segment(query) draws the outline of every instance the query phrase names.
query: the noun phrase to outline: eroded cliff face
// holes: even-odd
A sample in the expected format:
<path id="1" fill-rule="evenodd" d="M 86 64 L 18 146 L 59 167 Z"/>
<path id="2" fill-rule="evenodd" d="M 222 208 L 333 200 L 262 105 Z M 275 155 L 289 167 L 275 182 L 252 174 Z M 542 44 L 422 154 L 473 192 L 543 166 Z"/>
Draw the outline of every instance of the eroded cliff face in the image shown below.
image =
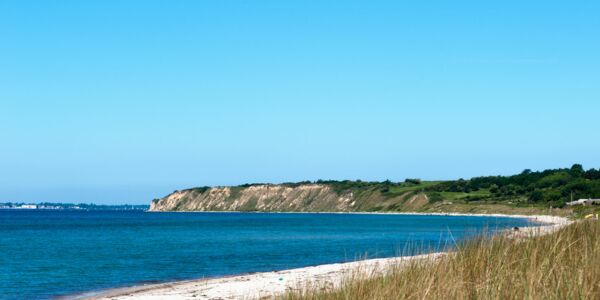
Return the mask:
<path id="1" fill-rule="evenodd" d="M 193 189 L 177 191 L 157 201 L 152 201 L 149 211 L 353 211 L 356 203 L 352 192 L 337 193 L 330 186 L 319 184 L 303 184 L 296 186 L 274 185 L 257 185 L 246 187 L 219 187 L 204 189 Z"/>

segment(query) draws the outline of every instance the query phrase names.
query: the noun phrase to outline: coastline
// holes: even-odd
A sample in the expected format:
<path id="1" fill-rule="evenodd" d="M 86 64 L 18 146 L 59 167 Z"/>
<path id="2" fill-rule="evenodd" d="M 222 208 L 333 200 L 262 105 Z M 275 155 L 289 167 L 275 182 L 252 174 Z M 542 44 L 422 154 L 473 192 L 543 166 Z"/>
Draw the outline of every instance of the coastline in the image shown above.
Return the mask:
<path id="1" fill-rule="evenodd" d="M 402 267 L 402 265 L 414 260 L 425 261 L 439 258 L 446 254 L 444 251 L 413 256 L 405 256 L 362 260 L 353 262 L 326 264 L 286 270 L 245 274 L 214 278 L 195 279 L 111 289 L 94 293 L 84 293 L 63 299 L 91 299 L 95 300 L 116 299 L 122 300 L 131 299 L 258 299 L 265 297 L 271 298 L 291 290 L 296 290 L 312 286 L 331 288 L 339 287 L 348 277 L 358 272 L 372 276 L 383 273 L 394 267 Z M 523 218 L 542 225 L 525 227 L 515 231 L 503 232 L 514 238 L 523 238 L 548 234 L 556 231 L 574 222 L 565 217 L 542 215 L 475 214 L 457 213 L 380 212 L 313 212 L 317 213 L 366 214 L 419 215 L 452 216 L 497 217 Z M 292 213 L 314 213 L 312 212 L 288 212 Z"/>

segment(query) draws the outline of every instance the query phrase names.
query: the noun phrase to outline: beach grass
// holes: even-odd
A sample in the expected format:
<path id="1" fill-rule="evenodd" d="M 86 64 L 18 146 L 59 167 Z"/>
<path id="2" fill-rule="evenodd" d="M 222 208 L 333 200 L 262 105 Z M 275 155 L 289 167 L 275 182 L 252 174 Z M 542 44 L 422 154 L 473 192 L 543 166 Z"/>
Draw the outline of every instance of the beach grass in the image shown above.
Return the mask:
<path id="1" fill-rule="evenodd" d="M 595 220 L 577 222 L 551 234 L 521 238 L 512 238 L 505 235 L 484 236 L 467 241 L 457 246 L 456 250 L 434 260 L 417 260 L 401 266 L 392 267 L 386 275 L 375 275 L 358 272 L 348 277 L 341 287 L 334 289 L 323 287 L 306 287 L 283 295 L 281 299 L 289 300 L 312 299 L 486 299 L 600 299 L 600 222 Z"/>

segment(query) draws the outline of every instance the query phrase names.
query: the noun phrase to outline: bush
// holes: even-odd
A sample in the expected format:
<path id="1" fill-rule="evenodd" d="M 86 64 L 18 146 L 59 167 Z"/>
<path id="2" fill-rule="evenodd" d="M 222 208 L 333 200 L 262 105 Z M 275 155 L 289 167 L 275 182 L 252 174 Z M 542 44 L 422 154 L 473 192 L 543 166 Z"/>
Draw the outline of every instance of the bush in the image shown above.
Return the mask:
<path id="1" fill-rule="evenodd" d="M 413 178 L 407 178 L 406 180 L 405 178 L 405 183 L 413 184 L 417 185 L 421 184 L 421 179 Z"/>
<path id="2" fill-rule="evenodd" d="M 427 194 L 430 203 L 434 203 L 438 202 L 443 201 L 443 196 L 438 192 L 432 192 Z"/>

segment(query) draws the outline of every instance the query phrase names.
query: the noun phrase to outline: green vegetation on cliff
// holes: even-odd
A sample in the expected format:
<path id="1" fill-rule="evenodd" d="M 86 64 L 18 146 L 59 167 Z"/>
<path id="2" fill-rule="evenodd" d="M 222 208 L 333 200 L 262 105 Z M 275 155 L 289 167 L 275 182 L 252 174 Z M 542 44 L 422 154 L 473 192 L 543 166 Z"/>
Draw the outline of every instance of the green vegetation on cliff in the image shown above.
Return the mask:
<path id="1" fill-rule="evenodd" d="M 510 176 L 498 176 L 476 177 L 469 180 L 460 180 L 442 182 L 426 190 L 431 195 L 438 195 L 442 198 L 447 198 L 457 197 L 467 201 L 478 201 L 482 200 L 493 201 L 502 201 L 535 204 L 544 204 L 556 207 L 563 207 L 570 199 L 589 198 L 600 198 L 600 170 L 594 169 L 584 170 L 581 165 L 576 164 L 568 169 L 555 169 L 536 172 L 525 170 L 521 174 Z"/>
<path id="2" fill-rule="evenodd" d="M 566 202 L 582 198 L 600 198 L 600 170 L 594 169 L 585 170 L 581 165 L 576 164 L 569 168 L 538 171 L 525 170 L 519 174 L 510 176 L 491 176 L 445 181 L 422 181 L 418 179 L 407 179 L 402 182 L 383 181 L 379 182 L 343 180 L 345 181 L 323 180 L 276 184 L 245 184 L 240 186 L 215 188 L 201 187 L 178 191 L 162 199 L 153 201 L 153 210 L 205 210 L 279 211 L 383 211 L 478 212 L 482 213 L 498 212 L 532 213 L 547 209 L 564 207 Z"/>

